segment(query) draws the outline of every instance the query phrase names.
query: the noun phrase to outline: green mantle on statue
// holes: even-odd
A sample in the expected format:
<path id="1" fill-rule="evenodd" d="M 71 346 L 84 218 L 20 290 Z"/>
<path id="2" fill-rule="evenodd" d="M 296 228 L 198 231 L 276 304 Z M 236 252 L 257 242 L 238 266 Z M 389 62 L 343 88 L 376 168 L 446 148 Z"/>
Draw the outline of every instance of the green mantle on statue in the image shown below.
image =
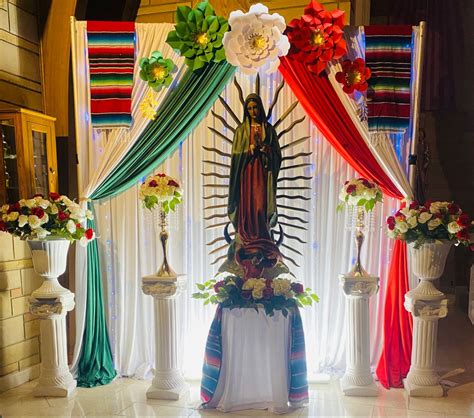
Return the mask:
<path id="1" fill-rule="evenodd" d="M 231 161 L 231 168 L 229 185 L 228 214 L 230 220 L 237 232 L 238 210 L 240 195 L 241 177 L 247 164 L 253 156 L 248 152 L 250 139 L 250 122 L 247 118 L 236 130 L 233 141 Z M 277 135 L 275 130 L 271 124 L 263 121 L 262 126 L 265 133 L 265 137 L 262 142 L 267 146 L 269 151 L 268 160 L 267 201 L 267 217 L 270 227 L 275 227 L 277 220 L 277 214 L 276 195 L 278 174 L 280 169 L 282 157 Z"/>

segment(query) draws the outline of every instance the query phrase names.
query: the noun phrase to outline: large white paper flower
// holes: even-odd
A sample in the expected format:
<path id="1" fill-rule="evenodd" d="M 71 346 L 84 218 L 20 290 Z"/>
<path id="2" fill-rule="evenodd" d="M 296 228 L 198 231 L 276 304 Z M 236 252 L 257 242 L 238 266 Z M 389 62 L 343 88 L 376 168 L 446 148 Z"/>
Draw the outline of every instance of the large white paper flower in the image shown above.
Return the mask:
<path id="1" fill-rule="evenodd" d="M 269 14 L 266 6 L 259 3 L 251 6 L 249 11 L 245 13 L 240 10 L 231 12 L 228 20 L 231 30 L 225 33 L 223 39 L 223 43 L 226 55 L 227 61 L 231 64 L 238 67 L 246 74 L 255 74 L 261 69 L 268 73 L 274 72 L 278 69 L 279 63 L 279 56 L 284 56 L 288 53 L 290 46 L 287 36 L 282 33 L 287 26 L 283 17 L 277 13 Z"/>

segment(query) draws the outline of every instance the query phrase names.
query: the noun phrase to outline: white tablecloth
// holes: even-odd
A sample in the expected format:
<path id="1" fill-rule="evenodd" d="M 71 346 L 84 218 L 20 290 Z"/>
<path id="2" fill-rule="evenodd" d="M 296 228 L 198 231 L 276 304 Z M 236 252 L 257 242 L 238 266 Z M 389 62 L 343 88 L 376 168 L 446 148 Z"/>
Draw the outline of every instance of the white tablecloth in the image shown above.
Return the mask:
<path id="1" fill-rule="evenodd" d="M 247 409 L 267 409 L 276 413 L 284 413 L 289 411 L 288 402 L 289 374 L 290 342 L 290 319 L 283 316 L 278 310 L 273 317 L 266 316 L 261 308 L 258 313 L 255 309 L 223 309 L 222 324 L 222 364 L 217 387 L 211 402 L 206 406 L 216 408 L 225 412 Z"/>

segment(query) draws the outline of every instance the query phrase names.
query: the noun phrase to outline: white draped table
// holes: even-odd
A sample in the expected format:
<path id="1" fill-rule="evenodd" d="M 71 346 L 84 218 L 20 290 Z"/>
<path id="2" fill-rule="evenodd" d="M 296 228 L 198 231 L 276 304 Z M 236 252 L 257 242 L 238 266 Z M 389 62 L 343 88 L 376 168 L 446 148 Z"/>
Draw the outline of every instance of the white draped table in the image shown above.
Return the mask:
<path id="1" fill-rule="evenodd" d="M 289 370 L 290 348 L 290 317 L 285 318 L 279 310 L 273 317 L 266 316 L 262 308 L 258 312 L 253 309 L 223 309 L 222 318 L 222 363 L 218 383 L 214 396 L 207 406 L 226 412 L 247 409 L 267 409 L 275 413 L 284 413 L 289 411 L 288 400 L 290 376 Z"/>

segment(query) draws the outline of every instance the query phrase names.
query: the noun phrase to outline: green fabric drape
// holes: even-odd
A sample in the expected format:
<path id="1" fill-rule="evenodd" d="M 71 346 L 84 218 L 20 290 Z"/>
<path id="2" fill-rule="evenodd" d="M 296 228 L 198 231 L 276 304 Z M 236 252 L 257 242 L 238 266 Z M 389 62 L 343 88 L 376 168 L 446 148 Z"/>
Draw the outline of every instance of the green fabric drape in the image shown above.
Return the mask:
<path id="1" fill-rule="evenodd" d="M 114 368 L 113 359 L 106 325 L 101 277 L 99 258 L 98 245 L 97 240 L 92 240 L 87 247 L 87 277 L 88 281 L 87 290 L 86 315 L 85 328 L 83 336 L 83 342 L 81 355 L 78 366 L 78 372 L 77 385 L 83 387 L 93 387 L 110 383 L 117 374 Z M 95 230 L 95 222 L 89 219 L 87 226 Z M 92 202 L 88 202 L 88 209 L 93 210 Z"/>
<path id="2" fill-rule="evenodd" d="M 164 100 L 158 110 L 157 118 L 148 124 L 138 139 L 118 165 L 90 197 L 95 200 L 113 197 L 133 186 L 142 177 L 148 174 L 165 160 L 201 121 L 213 104 L 235 71 L 235 67 L 227 63 L 210 64 L 197 73 L 188 70 L 177 86 Z M 92 387 L 109 383 L 116 375 L 108 336 L 103 303 L 100 262 L 97 241 L 88 244 L 87 253 L 87 286 L 86 319 L 83 342 L 78 371 L 78 386 Z M 94 227 L 93 220 L 87 226 Z M 89 208 L 93 208 L 90 201 Z"/>
<path id="3" fill-rule="evenodd" d="M 178 85 L 169 96 L 165 98 L 158 111 L 157 118 L 147 126 L 140 137 L 120 163 L 91 196 L 95 200 L 106 198 L 119 194 L 135 184 L 140 177 L 148 174 L 168 157 L 202 119 L 216 100 L 218 95 L 227 83 L 236 69 L 229 64 L 208 64 L 202 72 L 196 73 L 188 70 Z"/>

